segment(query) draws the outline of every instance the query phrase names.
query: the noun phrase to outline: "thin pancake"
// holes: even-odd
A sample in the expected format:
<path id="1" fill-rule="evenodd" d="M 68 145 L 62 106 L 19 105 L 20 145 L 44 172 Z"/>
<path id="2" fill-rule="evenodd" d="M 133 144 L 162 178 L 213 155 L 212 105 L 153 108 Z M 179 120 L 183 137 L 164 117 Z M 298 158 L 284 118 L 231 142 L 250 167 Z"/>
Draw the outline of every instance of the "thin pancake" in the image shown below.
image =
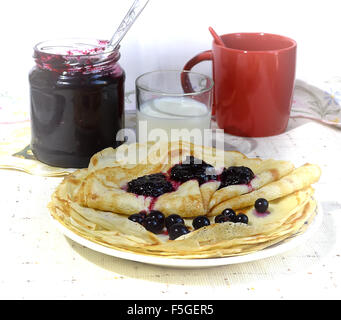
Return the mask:
<path id="1" fill-rule="evenodd" d="M 269 201 L 277 199 L 301 189 L 307 188 L 312 184 L 318 181 L 321 173 L 320 168 L 316 165 L 310 164 L 306 164 L 291 172 L 291 173 L 274 182 L 268 184 L 257 190 L 222 202 L 211 210 L 208 215 L 213 216 L 221 213 L 224 209 L 228 208 L 237 209 L 253 205 L 257 199 L 264 198 Z"/>

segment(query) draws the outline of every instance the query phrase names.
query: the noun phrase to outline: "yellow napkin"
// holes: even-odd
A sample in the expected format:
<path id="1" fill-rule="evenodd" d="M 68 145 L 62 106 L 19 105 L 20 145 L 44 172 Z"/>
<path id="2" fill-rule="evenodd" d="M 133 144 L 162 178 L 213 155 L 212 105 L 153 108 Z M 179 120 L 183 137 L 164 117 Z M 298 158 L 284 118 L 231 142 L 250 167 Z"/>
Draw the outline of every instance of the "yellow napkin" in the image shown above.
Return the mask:
<path id="1" fill-rule="evenodd" d="M 0 127 L 1 140 L 0 141 L 0 169 L 10 169 L 22 171 L 30 174 L 51 177 L 58 177 L 67 175 L 75 169 L 68 169 L 52 167 L 37 160 L 34 156 L 30 148 L 30 123 L 28 119 L 20 122 L 14 122 L 2 123 Z"/>

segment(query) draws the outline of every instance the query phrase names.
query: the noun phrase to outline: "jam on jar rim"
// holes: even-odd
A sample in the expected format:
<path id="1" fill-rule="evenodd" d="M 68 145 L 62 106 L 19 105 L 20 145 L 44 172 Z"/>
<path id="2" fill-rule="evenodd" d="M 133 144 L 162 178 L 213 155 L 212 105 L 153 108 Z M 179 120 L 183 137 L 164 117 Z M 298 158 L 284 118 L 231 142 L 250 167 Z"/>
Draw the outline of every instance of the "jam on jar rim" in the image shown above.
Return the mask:
<path id="1" fill-rule="evenodd" d="M 80 73 L 84 74 L 102 72 L 114 72 L 113 67 L 120 57 L 119 49 L 109 45 L 107 40 L 71 38 L 64 38 L 66 39 L 50 40 L 40 42 L 34 46 L 34 53 L 33 57 L 38 68 L 51 71 L 58 73 Z"/>

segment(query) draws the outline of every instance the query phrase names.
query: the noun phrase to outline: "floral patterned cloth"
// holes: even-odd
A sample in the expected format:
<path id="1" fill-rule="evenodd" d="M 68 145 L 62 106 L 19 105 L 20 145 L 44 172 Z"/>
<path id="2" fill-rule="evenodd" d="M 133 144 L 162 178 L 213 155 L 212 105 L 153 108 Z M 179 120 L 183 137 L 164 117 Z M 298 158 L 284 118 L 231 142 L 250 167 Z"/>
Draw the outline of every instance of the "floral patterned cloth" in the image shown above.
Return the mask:
<path id="1" fill-rule="evenodd" d="M 336 77 L 319 85 L 319 87 L 315 86 L 299 80 L 296 81 L 293 105 L 292 104 L 291 117 L 294 118 L 301 117 L 319 121 L 327 124 L 341 128 L 341 77 Z"/>
<path id="2" fill-rule="evenodd" d="M 7 92 L 0 92 L 0 169 L 13 169 L 23 171 L 32 174 L 47 176 L 62 176 L 68 174 L 75 169 L 66 169 L 51 167 L 40 162 L 35 159 L 29 146 L 30 142 L 30 130 L 29 109 L 27 106 L 26 99 L 18 97 Z M 337 77 L 318 85 L 313 85 L 303 81 L 297 80 L 295 85 L 294 96 L 291 114 L 291 118 L 306 118 L 339 128 L 341 128 L 341 77 Z M 134 127 L 135 121 L 135 112 L 134 114 L 135 103 L 134 92 L 126 92 L 126 108 L 127 112 L 126 121 L 126 126 L 130 128 Z"/>

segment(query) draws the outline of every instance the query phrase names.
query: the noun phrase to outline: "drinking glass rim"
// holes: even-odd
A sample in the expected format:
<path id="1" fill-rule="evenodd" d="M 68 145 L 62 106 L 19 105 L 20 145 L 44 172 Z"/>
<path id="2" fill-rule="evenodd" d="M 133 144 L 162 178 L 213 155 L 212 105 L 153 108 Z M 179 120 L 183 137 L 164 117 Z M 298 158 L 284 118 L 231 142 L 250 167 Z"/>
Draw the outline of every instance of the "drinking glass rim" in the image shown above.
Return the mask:
<path id="1" fill-rule="evenodd" d="M 214 86 L 214 82 L 212 78 L 209 76 L 202 73 L 186 70 L 166 69 L 162 69 L 160 70 L 156 70 L 147 72 L 142 74 L 136 78 L 135 83 L 136 87 L 137 87 L 141 90 L 143 90 L 152 93 L 158 94 L 162 96 L 178 97 L 195 96 L 208 92 L 212 90 Z M 151 74 L 162 73 L 167 73 L 165 72 L 174 73 L 180 73 L 178 74 L 184 73 L 198 75 L 210 81 L 210 86 L 199 91 L 195 91 L 187 93 L 167 93 L 159 90 L 155 90 L 150 88 L 148 88 L 138 83 L 141 78 Z"/>

